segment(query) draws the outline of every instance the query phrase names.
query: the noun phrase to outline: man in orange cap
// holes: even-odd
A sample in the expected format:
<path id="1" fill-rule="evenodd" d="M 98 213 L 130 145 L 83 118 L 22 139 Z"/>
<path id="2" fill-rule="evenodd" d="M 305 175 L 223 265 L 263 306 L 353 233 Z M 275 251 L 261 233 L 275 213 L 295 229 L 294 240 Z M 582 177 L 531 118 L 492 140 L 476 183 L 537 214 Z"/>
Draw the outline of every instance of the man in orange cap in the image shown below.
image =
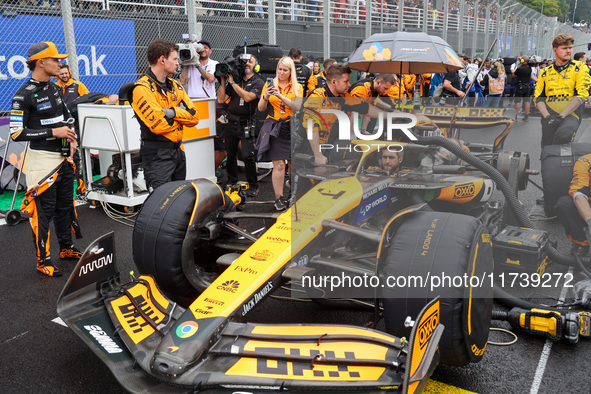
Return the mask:
<path id="1" fill-rule="evenodd" d="M 48 276 L 61 276 L 58 265 L 51 260 L 49 242 L 49 223 L 53 220 L 60 247 L 60 258 L 81 258 L 81 253 L 72 243 L 71 231 L 75 232 L 77 237 L 81 237 L 73 205 L 73 190 L 74 168 L 72 156 L 76 148 L 76 132 L 65 123 L 70 117 L 70 113 L 63 101 L 61 89 L 49 80 L 58 75 L 60 68 L 60 60 L 68 56 L 60 53 L 52 42 L 41 42 L 31 46 L 28 51 L 27 67 L 32 71 L 32 76 L 13 96 L 10 120 L 10 130 L 12 141 L 30 141 L 30 148 L 27 154 L 27 191 L 21 209 L 29 215 L 37 256 L 37 270 Z"/>

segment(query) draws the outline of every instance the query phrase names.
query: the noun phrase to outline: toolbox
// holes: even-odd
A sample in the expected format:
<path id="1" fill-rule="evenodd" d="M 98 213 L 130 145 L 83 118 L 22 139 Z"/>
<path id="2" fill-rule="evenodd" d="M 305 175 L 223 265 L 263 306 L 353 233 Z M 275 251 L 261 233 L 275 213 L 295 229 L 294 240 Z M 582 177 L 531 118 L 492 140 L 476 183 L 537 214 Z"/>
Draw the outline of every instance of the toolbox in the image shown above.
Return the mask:
<path id="1" fill-rule="evenodd" d="M 507 226 L 498 234 L 493 239 L 493 254 L 495 270 L 514 272 L 539 273 L 540 275 L 544 273 L 547 262 L 547 248 L 549 240 L 548 233 L 545 231 L 513 226 Z"/>

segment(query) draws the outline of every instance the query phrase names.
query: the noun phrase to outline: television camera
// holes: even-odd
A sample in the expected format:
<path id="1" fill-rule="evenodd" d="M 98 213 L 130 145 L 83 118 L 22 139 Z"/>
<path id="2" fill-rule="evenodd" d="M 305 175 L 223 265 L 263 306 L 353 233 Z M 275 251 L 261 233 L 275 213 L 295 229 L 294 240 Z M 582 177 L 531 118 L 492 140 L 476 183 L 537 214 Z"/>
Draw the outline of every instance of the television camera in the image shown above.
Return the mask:
<path id="1" fill-rule="evenodd" d="M 199 64 L 200 53 L 204 50 L 204 46 L 195 39 L 189 39 L 187 35 L 182 35 L 186 42 L 177 44 L 179 48 L 178 54 L 179 56 L 179 61 L 182 66 L 196 65 Z"/>
<path id="2" fill-rule="evenodd" d="M 225 58 L 224 61 L 217 64 L 214 74 L 218 80 L 222 77 L 226 77 L 231 73 L 235 81 L 239 81 L 243 79 L 246 64 L 251 58 L 252 54 L 241 54 L 235 57 L 230 56 Z M 257 66 L 255 68 L 254 72 L 258 72 Z"/>

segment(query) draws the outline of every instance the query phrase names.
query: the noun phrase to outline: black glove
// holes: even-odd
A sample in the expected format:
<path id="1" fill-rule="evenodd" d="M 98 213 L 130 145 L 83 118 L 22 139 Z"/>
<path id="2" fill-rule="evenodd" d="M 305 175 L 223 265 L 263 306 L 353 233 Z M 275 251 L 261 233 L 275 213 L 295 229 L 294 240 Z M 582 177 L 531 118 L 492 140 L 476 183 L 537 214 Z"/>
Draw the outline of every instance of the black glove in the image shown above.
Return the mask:
<path id="1" fill-rule="evenodd" d="M 547 125 L 557 126 L 561 124 L 564 120 L 560 115 L 556 114 L 557 115 L 551 115 L 545 118 L 544 119 Z"/>

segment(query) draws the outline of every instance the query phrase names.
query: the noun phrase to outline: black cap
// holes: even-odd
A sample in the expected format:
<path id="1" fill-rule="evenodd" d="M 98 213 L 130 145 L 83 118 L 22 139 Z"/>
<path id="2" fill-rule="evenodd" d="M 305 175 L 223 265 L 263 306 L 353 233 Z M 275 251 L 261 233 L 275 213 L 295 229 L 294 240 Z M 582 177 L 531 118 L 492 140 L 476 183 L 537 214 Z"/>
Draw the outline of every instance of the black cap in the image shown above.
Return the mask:
<path id="1" fill-rule="evenodd" d="M 203 39 L 205 40 L 201 40 L 197 43 L 200 43 L 206 45 L 211 49 L 212 49 L 212 45 L 210 41 Z"/>

